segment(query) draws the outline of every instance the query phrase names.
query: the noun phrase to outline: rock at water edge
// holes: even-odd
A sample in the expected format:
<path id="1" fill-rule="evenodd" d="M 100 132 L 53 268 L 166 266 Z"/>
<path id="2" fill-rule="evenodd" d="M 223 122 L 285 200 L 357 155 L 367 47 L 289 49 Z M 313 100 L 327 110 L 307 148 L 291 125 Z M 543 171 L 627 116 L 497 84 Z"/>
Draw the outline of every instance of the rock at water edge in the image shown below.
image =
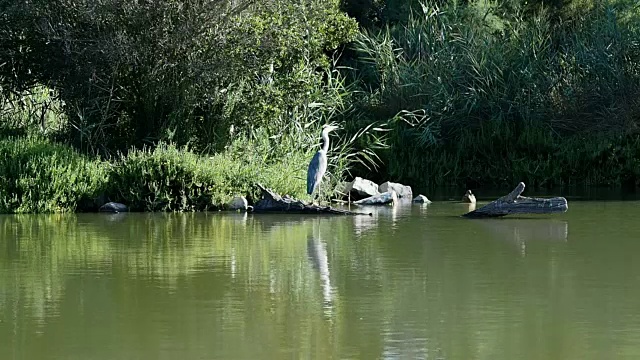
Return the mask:
<path id="1" fill-rule="evenodd" d="M 113 202 L 109 202 L 99 207 L 99 212 L 108 212 L 113 213 L 128 212 L 128 208 L 126 205 L 119 203 Z"/>
<path id="2" fill-rule="evenodd" d="M 359 198 L 373 196 L 379 194 L 379 190 L 377 184 L 369 180 L 364 179 L 357 176 L 352 182 L 347 184 L 345 188 L 345 194 L 351 193 L 351 196 Z"/>
<path id="3" fill-rule="evenodd" d="M 394 190 L 396 192 L 399 198 L 411 197 L 413 193 L 411 187 L 403 184 L 390 182 L 387 181 L 379 186 L 378 190 L 382 193 Z"/>
<path id="4" fill-rule="evenodd" d="M 430 204 L 431 202 L 426 196 L 422 195 L 417 195 L 413 200 L 414 203 L 419 203 Z"/>
<path id="5" fill-rule="evenodd" d="M 248 208 L 248 202 L 246 198 L 242 196 L 235 196 L 228 204 L 228 208 L 231 210 L 245 210 L 245 212 Z"/>

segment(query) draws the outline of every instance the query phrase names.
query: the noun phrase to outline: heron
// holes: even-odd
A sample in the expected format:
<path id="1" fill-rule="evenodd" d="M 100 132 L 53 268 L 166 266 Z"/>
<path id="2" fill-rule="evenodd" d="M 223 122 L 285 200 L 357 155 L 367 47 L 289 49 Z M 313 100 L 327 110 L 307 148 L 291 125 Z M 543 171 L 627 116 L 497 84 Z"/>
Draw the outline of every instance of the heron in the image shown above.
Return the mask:
<path id="1" fill-rule="evenodd" d="M 327 167 L 327 153 L 329 146 L 329 133 L 339 127 L 331 125 L 324 125 L 322 128 L 321 136 L 323 144 L 321 149 L 314 155 L 308 167 L 307 180 L 307 191 L 308 195 L 312 195 L 318 189 L 318 195 L 320 195 L 319 187 L 325 174 Z"/>

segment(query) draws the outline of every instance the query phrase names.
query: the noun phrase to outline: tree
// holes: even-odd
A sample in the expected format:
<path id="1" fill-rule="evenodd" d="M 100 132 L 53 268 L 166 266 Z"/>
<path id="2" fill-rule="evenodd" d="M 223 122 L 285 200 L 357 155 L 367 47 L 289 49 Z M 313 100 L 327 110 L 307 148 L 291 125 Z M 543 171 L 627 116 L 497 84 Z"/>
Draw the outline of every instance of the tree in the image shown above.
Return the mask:
<path id="1" fill-rule="evenodd" d="M 257 125 L 276 118 L 284 109 L 305 96 L 300 86 L 316 86 L 320 74 L 301 71 L 304 67 L 316 68 L 328 65 L 327 54 L 352 38 L 356 29 L 356 23 L 339 11 L 337 0 L 308 0 L 301 3 L 293 0 L 256 1 L 202 0 L 147 0 L 132 2 L 121 0 L 37 0 L 26 2 L 0 0 L 3 22 L 0 26 L 0 78 L 3 89 L 19 92 L 36 84 L 42 84 L 56 89 L 65 105 L 64 110 L 69 119 L 68 133 L 75 144 L 87 150 L 107 152 L 166 139 L 182 143 L 190 142 L 204 149 L 213 141 L 223 143 L 232 124 L 241 129 Z"/>

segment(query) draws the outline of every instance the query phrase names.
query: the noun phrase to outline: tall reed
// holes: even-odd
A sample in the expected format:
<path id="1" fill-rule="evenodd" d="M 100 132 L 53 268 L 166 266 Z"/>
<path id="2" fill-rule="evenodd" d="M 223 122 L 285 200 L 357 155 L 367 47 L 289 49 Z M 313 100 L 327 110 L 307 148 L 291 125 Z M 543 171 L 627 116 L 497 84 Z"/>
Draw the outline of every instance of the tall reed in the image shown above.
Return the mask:
<path id="1" fill-rule="evenodd" d="M 354 45 L 359 55 L 353 75 L 361 87 L 360 107 L 367 109 L 371 121 L 387 122 L 394 130 L 389 143 L 391 150 L 385 153 L 388 173 L 393 178 L 411 182 L 418 186 L 472 183 L 499 184 L 528 180 L 540 185 L 558 183 L 617 183 L 634 179 L 631 169 L 620 178 L 607 177 L 605 168 L 598 174 L 582 176 L 593 172 L 590 167 L 600 155 L 599 138 L 629 147 L 628 152 L 636 151 L 633 134 L 637 132 L 640 109 L 640 46 L 640 15 L 611 5 L 598 3 L 570 20 L 552 23 L 543 7 L 529 17 L 517 8 L 507 17 L 500 14 L 497 7 L 472 5 L 466 6 L 447 5 L 440 7 L 426 3 L 419 12 L 413 12 L 406 23 L 363 34 Z M 578 162 L 573 147 L 584 138 L 582 147 L 588 148 Z"/>

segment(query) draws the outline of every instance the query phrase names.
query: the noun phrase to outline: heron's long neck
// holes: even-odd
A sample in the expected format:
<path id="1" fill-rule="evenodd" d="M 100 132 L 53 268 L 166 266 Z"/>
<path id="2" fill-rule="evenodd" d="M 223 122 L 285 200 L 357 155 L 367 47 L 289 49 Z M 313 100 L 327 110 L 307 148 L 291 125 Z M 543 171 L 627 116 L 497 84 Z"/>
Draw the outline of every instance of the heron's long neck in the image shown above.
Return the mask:
<path id="1" fill-rule="evenodd" d="M 329 146 L 329 142 L 328 131 L 322 131 L 322 135 L 323 145 L 322 150 L 326 153 L 328 150 Z"/>

